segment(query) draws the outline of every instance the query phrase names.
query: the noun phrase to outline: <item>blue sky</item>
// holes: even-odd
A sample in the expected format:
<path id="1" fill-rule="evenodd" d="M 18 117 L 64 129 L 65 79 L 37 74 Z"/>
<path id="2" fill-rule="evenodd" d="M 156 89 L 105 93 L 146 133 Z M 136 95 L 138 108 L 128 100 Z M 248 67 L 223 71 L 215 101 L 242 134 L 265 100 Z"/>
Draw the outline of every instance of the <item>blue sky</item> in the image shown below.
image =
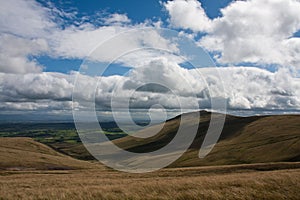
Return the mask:
<path id="1" fill-rule="evenodd" d="M 141 23 L 148 19 L 157 20 L 159 19 L 166 20 L 167 16 L 162 7 L 160 1 L 155 0 L 141 1 L 137 0 L 121 1 L 114 0 L 112 1 L 107 1 L 103 0 L 99 1 L 85 1 L 81 0 L 75 1 L 51 1 L 54 5 L 56 7 L 69 12 L 77 12 L 76 17 L 80 18 L 84 16 L 89 16 L 89 18 L 97 18 L 99 14 L 105 16 L 111 13 L 116 13 L 125 14 L 131 19 L 133 23 Z M 78 71 L 81 64 L 82 60 L 78 59 L 74 59 L 52 58 L 48 56 L 42 56 L 35 59 L 45 67 L 43 71 L 68 73 L 73 70 L 74 71 Z M 127 71 L 121 66 L 114 66 L 113 70 L 111 66 L 107 75 L 116 74 L 122 74 Z M 66 24 L 72 24 L 72 20 L 66 19 Z M 44 4 L 45 4 L 45 1 L 39 1 Z"/>
<path id="2" fill-rule="evenodd" d="M 54 0 L 50 1 L 58 8 L 68 11 L 78 11 L 78 17 L 87 15 L 89 16 L 94 15 L 99 12 L 104 14 L 107 13 L 116 13 L 127 14 L 129 18 L 138 23 L 142 22 L 146 19 L 158 19 L 166 20 L 168 16 L 166 12 L 163 12 L 163 8 L 160 2 L 166 2 L 166 0 L 158 1 L 160 0 L 149 0 L 145 1 L 133 0 L 121 1 L 115 0 L 105 1 L 107 0 L 89 1 L 80 0 L 74 1 L 69 1 Z M 233 0 L 200 0 L 200 1 L 208 16 L 208 17 L 213 18 L 220 16 L 220 8 L 226 7 Z M 45 1 L 40 0 L 39 2 L 45 4 Z"/>
<path id="3" fill-rule="evenodd" d="M 0 103 L 1 119 L 13 119 L 12 115 L 43 117 L 48 119 L 57 116 L 71 118 L 73 108 L 86 108 L 86 103 L 94 100 L 102 118 L 110 116 L 111 101 L 114 97 L 120 109 L 126 107 L 127 98 L 131 98 L 133 108 L 148 108 L 156 104 L 160 104 L 177 113 L 179 104 L 189 111 L 193 100 L 199 104 L 199 109 L 211 109 L 212 101 L 222 101 L 227 107 L 228 113 L 254 113 L 258 114 L 274 112 L 279 113 L 300 113 L 300 2 L 296 0 L 248 0 L 242 1 L 220 0 L 168 0 L 88 1 L 78 0 L 74 1 L 50 0 L 12 0 L 0 2 L 0 77 Z M 158 82 L 171 88 L 177 95 L 154 93 L 155 88 L 140 92 L 135 92 L 136 88 L 151 81 Z M 109 65 L 104 74 L 97 74 L 101 79 L 100 83 L 91 73 L 97 72 L 96 63 L 89 66 L 80 66 L 90 61 L 99 63 L 102 68 Z M 77 87 L 81 89 L 74 93 L 76 81 L 82 78 L 83 83 Z M 73 101 L 74 94 L 87 102 Z M 87 73 L 81 78 L 84 67 Z M 119 115 L 124 117 L 124 112 L 120 111 Z M 92 88 L 95 84 L 99 88 Z M 213 68 L 214 64 L 219 68 Z"/>
<path id="4" fill-rule="evenodd" d="M 93 23 L 99 16 L 106 16 L 112 13 L 126 14 L 131 20 L 133 24 L 145 22 L 147 20 L 151 20 L 155 21 L 160 20 L 166 24 L 167 24 L 168 16 L 167 12 L 161 3 L 168 1 L 149 0 L 145 1 L 136 0 L 120 1 L 115 0 L 109 1 L 104 0 L 96 1 L 85 1 L 81 0 L 75 1 L 71 1 L 51 0 L 51 5 L 66 12 L 76 12 L 76 16 L 77 20 L 85 16 L 90 18 L 86 21 Z M 50 72 L 57 72 L 68 73 L 71 71 L 78 71 L 83 59 L 73 59 L 55 58 L 45 55 L 34 57 L 44 67 L 43 71 Z M 220 9 L 226 7 L 233 0 L 201 0 L 202 5 L 207 14 L 208 17 L 212 19 L 220 16 L 221 14 Z M 106 75 L 119 74 L 123 74 L 128 70 L 124 70 L 124 67 L 115 65 L 114 69 L 110 68 Z M 73 23 L 74 19 L 65 18 L 63 25 L 65 26 Z M 49 1 L 43 1 L 41 0 L 40 3 L 46 6 L 49 6 Z"/>
<path id="5" fill-rule="evenodd" d="M 88 16 L 85 22 L 95 24 L 97 27 L 102 25 L 97 23 L 97 18 L 107 16 L 112 13 L 117 13 L 127 15 L 133 25 L 145 22 L 147 20 L 157 21 L 159 20 L 164 23 L 164 27 L 168 27 L 168 14 L 163 5 L 168 0 L 161 1 L 155 0 L 141 1 L 137 0 L 121 1 L 114 0 L 112 1 L 85 1 L 81 0 L 75 1 L 68 1 L 54 0 L 48 1 L 38 0 L 42 5 L 54 7 L 63 11 L 72 13 L 76 13 L 74 18 L 63 18 L 62 26 L 68 26 L 79 20 L 79 22 L 83 16 Z M 32 57 L 43 66 L 43 71 L 50 72 L 55 72 L 68 73 L 71 71 L 78 71 L 83 59 L 73 58 L 54 57 L 47 55 L 41 55 Z M 199 0 L 207 16 L 211 19 L 221 17 L 221 9 L 229 5 L 233 0 Z M 252 67 L 262 66 L 266 69 L 273 72 L 277 69 L 277 64 L 258 64 L 250 62 L 240 62 L 236 65 L 240 65 Z M 110 67 L 106 75 L 123 74 L 128 71 L 129 68 L 115 64 L 113 69 Z M 293 37 L 300 37 L 300 30 L 294 33 Z M 198 33 L 196 38 L 200 38 L 206 34 Z M 227 63 L 218 63 L 218 66 L 227 66 Z M 184 29 L 176 28 L 176 30 L 182 31 Z M 186 32 L 191 33 L 194 31 L 188 30 Z M 210 54 L 212 58 L 214 54 Z"/>

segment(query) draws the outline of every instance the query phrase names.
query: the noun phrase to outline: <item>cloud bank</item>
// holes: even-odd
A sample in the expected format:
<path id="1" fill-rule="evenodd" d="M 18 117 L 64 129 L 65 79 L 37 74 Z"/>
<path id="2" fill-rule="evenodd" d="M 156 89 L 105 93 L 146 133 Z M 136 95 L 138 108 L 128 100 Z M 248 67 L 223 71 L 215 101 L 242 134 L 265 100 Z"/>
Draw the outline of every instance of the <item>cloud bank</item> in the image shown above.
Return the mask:
<path id="1" fill-rule="evenodd" d="M 189 110 L 191 102 L 195 101 L 199 103 L 200 108 L 206 109 L 210 107 L 210 98 L 223 98 L 226 102 L 229 110 L 267 110 L 300 111 L 300 38 L 294 35 L 300 30 L 300 2 L 296 0 L 256 0 L 234 1 L 221 10 L 221 16 L 213 19 L 208 17 L 200 2 L 193 0 L 180 0 L 168 1 L 162 4 L 169 15 L 168 23 L 170 27 L 183 30 L 182 35 L 186 34 L 185 30 L 193 36 L 197 36 L 197 44 L 208 50 L 218 64 L 227 67 L 192 69 L 186 69 L 179 66 L 182 60 L 162 54 L 156 54 L 150 51 L 141 51 L 118 61 L 134 69 L 126 76 L 93 77 L 73 72 L 67 74 L 52 72 L 43 72 L 44 67 L 38 61 L 38 57 L 45 55 L 55 59 L 88 59 L 100 62 L 107 62 L 113 59 L 121 52 L 125 52 L 129 49 L 137 49 L 145 46 L 158 46 L 173 53 L 179 53 L 176 42 L 167 40 L 157 31 L 141 31 L 140 34 L 121 37 L 112 45 L 90 54 L 97 46 L 122 32 L 129 31 L 133 28 L 143 28 L 159 26 L 163 26 L 161 21 L 155 23 L 148 21 L 141 23 L 134 23 L 125 14 L 111 13 L 105 16 L 97 16 L 98 25 L 86 16 L 81 18 L 76 18 L 76 13 L 66 13 L 52 6 L 45 6 L 33 0 L 14 0 L 0 2 L 0 111 L 41 111 L 70 112 L 73 107 L 85 107 L 76 101 L 72 105 L 72 93 L 76 75 L 83 77 L 84 81 L 80 95 L 76 94 L 86 102 L 94 101 L 92 88 L 100 78 L 101 82 L 97 89 L 95 100 L 97 105 L 97 109 L 105 111 L 110 109 L 112 98 L 120 108 L 126 108 L 127 104 L 123 99 L 130 98 L 132 108 L 141 109 L 148 108 L 155 104 L 160 104 L 170 109 L 184 108 Z M 167 86 L 167 88 L 148 83 L 152 81 Z M 72 19 L 72 23 L 66 24 L 64 19 Z M 270 72 L 265 69 L 270 66 L 274 68 Z M 223 86 L 226 94 L 220 94 Z"/>
<path id="2" fill-rule="evenodd" d="M 246 67 L 202 68 L 189 70 L 180 67 L 177 63 L 161 58 L 150 62 L 151 67 L 142 67 L 133 69 L 127 76 L 92 77 L 76 73 L 68 74 L 52 73 L 28 74 L 24 75 L 12 74 L 8 75 L 3 73 L 0 74 L 1 86 L 0 91 L 0 100 L 4 103 L 1 109 L 29 110 L 46 109 L 47 107 L 50 109 L 64 105 L 67 109 L 71 109 L 71 104 L 72 92 L 75 76 L 79 75 L 83 81 L 80 87 L 82 87 L 80 94 L 75 94 L 87 102 L 96 101 L 99 110 L 110 110 L 111 100 L 117 101 L 119 108 L 126 107 L 126 99 L 131 98 L 131 107 L 141 109 L 150 107 L 155 104 L 160 104 L 166 108 L 175 109 L 182 108 L 189 109 L 192 101 L 196 100 L 201 108 L 205 109 L 210 108 L 210 98 L 225 98 L 229 110 L 241 109 L 252 110 L 300 110 L 300 79 L 296 78 L 291 75 L 287 76 L 288 72 L 283 69 L 273 73 L 262 69 Z M 154 82 L 162 85 L 167 86 L 168 90 L 160 90 L 161 88 L 149 85 L 143 89 L 137 90 L 150 82 Z M 95 100 L 93 97 L 95 84 L 98 84 Z M 177 97 L 183 104 L 179 106 Z M 222 92 L 222 86 L 225 90 L 225 97 Z M 55 102 L 49 104 L 48 101 Z"/>

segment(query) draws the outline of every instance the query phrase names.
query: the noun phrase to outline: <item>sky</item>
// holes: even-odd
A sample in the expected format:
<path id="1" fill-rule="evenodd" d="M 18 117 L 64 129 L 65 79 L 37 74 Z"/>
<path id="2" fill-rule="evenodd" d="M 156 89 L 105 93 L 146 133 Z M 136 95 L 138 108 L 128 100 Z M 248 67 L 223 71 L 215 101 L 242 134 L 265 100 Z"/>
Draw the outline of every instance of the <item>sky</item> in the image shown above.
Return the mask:
<path id="1" fill-rule="evenodd" d="M 154 117 L 160 119 L 165 107 L 167 111 L 166 119 L 184 112 L 200 109 L 223 111 L 233 114 L 243 115 L 300 113 L 300 0 L 246 0 L 242 1 L 220 0 L 162 0 L 95 1 L 29 0 L 0 0 L 0 122 L 26 121 L 65 121 L 72 120 L 72 113 L 77 110 L 94 109 L 100 119 L 109 120 L 115 115 L 123 119 L 134 116 L 140 119 Z M 129 117 L 126 110 L 132 111 Z"/>

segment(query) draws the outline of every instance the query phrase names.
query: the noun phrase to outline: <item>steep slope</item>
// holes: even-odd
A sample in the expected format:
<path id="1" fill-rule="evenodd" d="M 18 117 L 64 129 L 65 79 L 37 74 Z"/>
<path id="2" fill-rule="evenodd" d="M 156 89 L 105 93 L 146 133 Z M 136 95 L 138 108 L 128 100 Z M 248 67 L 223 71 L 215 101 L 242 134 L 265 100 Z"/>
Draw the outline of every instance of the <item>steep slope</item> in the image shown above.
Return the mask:
<path id="1" fill-rule="evenodd" d="M 198 148 L 190 148 L 190 150 L 176 162 L 175 162 L 173 166 L 187 166 L 210 165 L 232 164 L 253 163 L 296 161 L 300 161 L 300 116 L 271 116 L 267 117 L 259 117 L 255 120 L 247 124 L 241 128 L 231 133 L 231 137 L 222 137 L 213 150 L 203 159 L 197 159 Z M 230 131 L 223 130 L 222 135 L 228 134 Z M 194 142 L 195 147 L 199 147 L 200 142 Z M 231 125 L 225 125 L 225 129 Z"/>
<path id="2" fill-rule="evenodd" d="M 200 120 L 197 136 L 187 152 L 170 167 L 192 166 L 213 165 L 233 164 L 254 163 L 289 161 L 300 161 L 300 115 L 295 115 L 262 116 L 244 117 L 226 116 L 226 121 L 220 138 L 217 144 L 211 152 L 203 159 L 198 159 L 198 154 L 209 124 L 211 113 L 201 111 Z M 142 139 L 130 136 L 112 141 L 120 147 L 129 151 L 136 152 L 149 152 L 160 148 L 169 143 L 176 134 L 180 121 L 180 116 L 166 122 L 164 127 L 159 133 L 152 137 L 146 139 Z M 189 127 L 196 126 L 199 120 L 194 118 L 194 113 L 188 113 L 189 121 L 184 124 L 186 129 L 186 134 L 189 134 Z M 145 134 L 150 133 L 153 128 L 149 127 L 138 134 Z"/>
<path id="3" fill-rule="evenodd" d="M 49 147 L 45 145 L 35 141 L 30 138 L 20 138 L 0 138 L 0 169 L 20 170 L 33 169 L 45 170 L 62 169 L 74 169 L 89 168 L 93 166 L 88 162 L 77 160 L 73 158 L 63 155 L 55 151 Z"/>

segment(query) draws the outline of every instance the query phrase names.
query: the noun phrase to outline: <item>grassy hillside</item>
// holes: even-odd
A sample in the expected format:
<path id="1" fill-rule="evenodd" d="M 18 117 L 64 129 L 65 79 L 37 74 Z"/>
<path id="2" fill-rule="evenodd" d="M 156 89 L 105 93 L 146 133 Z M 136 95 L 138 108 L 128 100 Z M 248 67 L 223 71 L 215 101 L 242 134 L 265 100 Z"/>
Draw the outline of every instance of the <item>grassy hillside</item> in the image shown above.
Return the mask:
<path id="1" fill-rule="evenodd" d="M 300 116 L 269 116 L 240 118 L 242 117 L 227 116 L 225 126 L 219 141 L 211 153 L 203 159 L 198 159 L 198 152 L 206 132 L 210 118 L 210 113 L 202 112 L 197 136 L 187 152 L 171 166 L 177 168 L 168 168 L 145 174 L 133 174 L 118 172 L 90 162 L 77 160 L 56 151 L 49 147 L 30 138 L 19 137 L 13 138 L 0 137 L 0 199 L 179 199 L 260 199 L 299 199 L 300 177 L 300 162 L 289 162 L 299 160 L 300 156 L 300 126 Z M 175 136 L 180 120 L 180 116 L 168 121 L 160 133 L 150 138 L 140 139 L 130 136 L 113 140 L 119 146 L 134 152 L 144 152 L 157 149 L 167 144 Z M 193 113 L 186 114 L 189 120 L 183 124 L 187 135 L 191 127 L 198 125 L 199 121 Z M 151 133 L 154 127 L 149 128 L 137 134 L 144 134 Z M 65 146 L 63 142 L 56 142 L 52 144 Z M 80 154 L 82 148 L 73 154 Z M 72 152 L 76 149 L 72 147 L 68 152 Z M 247 163 L 266 162 L 258 164 L 249 164 Z M 220 165 L 218 166 L 201 166 L 202 165 Z M 79 141 L 76 145 L 82 145 Z"/>
<path id="2" fill-rule="evenodd" d="M 91 200 L 108 199 L 114 200 L 121 199 L 129 199 L 133 200 L 144 199 L 150 200 L 155 199 L 166 200 L 171 199 L 182 200 L 189 199 L 194 200 L 213 199 L 217 200 L 258 199 L 294 200 L 299 199 L 300 177 L 299 163 L 280 164 L 259 165 L 224 166 L 210 167 L 176 168 L 163 169 L 155 172 L 144 174 L 131 174 L 105 170 L 98 170 L 46 171 L 15 172 L 9 171 L 0 171 L 0 199 L 9 199 L 13 200 L 18 199 L 72 199 L 87 199 Z M 271 170 L 277 168 L 282 170 Z"/>
<path id="3" fill-rule="evenodd" d="M 225 137 L 223 136 L 213 150 L 203 159 L 194 159 L 197 155 L 200 142 L 196 141 L 188 152 L 173 165 L 176 166 L 185 166 L 230 164 L 253 163 L 278 162 L 283 161 L 300 161 L 300 116 L 271 116 L 269 117 L 260 117 L 236 130 L 231 132 L 230 131 L 221 133 L 227 133 Z M 225 125 L 229 127 L 231 125 Z"/>
<path id="4" fill-rule="evenodd" d="M 183 114 L 188 119 L 184 124 L 185 134 L 189 134 L 189 130 L 193 127 L 199 125 L 198 132 L 194 141 L 187 152 L 169 167 L 181 167 L 196 166 L 237 164 L 277 162 L 300 161 L 300 115 L 294 115 L 263 116 L 243 117 L 239 117 L 227 115 L 225 125 L 218 143 L 210 153 L 203 159 L 198 159 L 198 153 L 207 130 L 210 121 L 211 113 L 207 112 L 201 111 L 200 116 L 200 124 L 194 113 Z M 11 137 L 18 137 L 23 136 L 30 137 L 49 146 L 59 152 L 73 157 L 78 159 L 90 160 L 94 159 L 85 148 L 82 144 L 76 132 L 74 125 L 70 124 L 20 124 L 15 126 L 9 125 L 1 125 L 0 136 Z M 107 123 L 105 128 L 113 134 L 107 134 L 115 144 L 126 150 L 134 152 L 148 152 L 156 150 L 168 144 L 175 137 L 180 121 L 180 116 L 168 120 L 162 130 L 157 134 L 149 138 L 145 139 L 122 135 L 119 129 L 115 129 L 115 124 Z M 155 127 L 151 127 L 137 133 L 142 135 L 152 134 Z"/>
<path id="5" fill-rule="evenodd" d="M 207 130 L 211 114 L 206 112 L 201 112 L 200 120 L 197 136 L 187 152 L 170 167 L 213 165 L 255 163 L 289 161 L 300 161 L 300 115 L 258 116 L 250 117 L 238 117 L 227 115 L 225 125 L 218 143 L 210 153 L 203 159 L 198 159 L 198 153 Z M 180 116 L 168 121 L 167 121 L 163 129 L 156 135 L 150 138 L 142 139 L 129 136 L 112 141 L 122 148 L 134 152 L 148 152 L 162 147 L 170 142 L 175 135 L 180 121 Z M 189 128 L 198 124 L 198 120 L 193 117 L 194 113 L 185 114 L 189 117 L 188 123 L 184 124 L 186 130 L 186 134 L 189 134 Z M 151 127 L 138 134 L 146 134 L 151 132 Z"/>
<path id="6" fill-rule="evenodd" d="M 19 137 L 17 138 L 0 138 L 0 169 L 21 170 L 27 170 L 36 169 L 49 170 L 53 169 L 57 170 L 62 169 L 78 169 L 89 168 L 93 166 L 91 163 L 84 161 L 77 160 L 68 156 L 59 153 L 47 146 L 38 142 L 37 142 L 30 138 L 23 138 Z"/>
<path id="7" fill-rule="evenodd" d="M 32 138 L 36 141 L 40 142 L 49 146 L 59 152 L 73 157 L 78 159 L 87 160 L 93 160 L 94 158 L 86 149 L 82 144 L 80 139 L 76 131 L 74 123 L 8 123 L 6 124 L 0 124 L 0 137 L 28 137 Z M 106 122 L 101 124 L 102 129 L 103 127 L 104 133 L 109 139 L 114 140 L 112 139 L 123 137 L 124 135 L 114 122 Z"/>

